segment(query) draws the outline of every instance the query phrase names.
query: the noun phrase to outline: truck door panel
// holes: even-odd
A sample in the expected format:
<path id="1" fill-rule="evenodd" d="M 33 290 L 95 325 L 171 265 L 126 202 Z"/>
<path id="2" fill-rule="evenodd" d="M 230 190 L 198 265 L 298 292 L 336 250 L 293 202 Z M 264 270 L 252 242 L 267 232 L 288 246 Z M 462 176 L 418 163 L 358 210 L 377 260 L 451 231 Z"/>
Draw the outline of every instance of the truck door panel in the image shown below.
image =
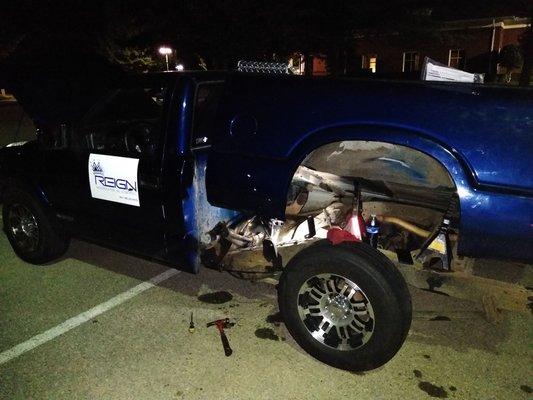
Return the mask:
<path id="1" fill-rule="evenodd" d="M 91 234 L 95 239 L 110 242 L 120 247 L 133 248 L 138 252 L 158 258 L 163 256 L 158 253 L 163 252 L 166 222 L 162 196 L 161 179 L 162 156 L 165 122 L 165 106 L 168 99 L 168 89 L 159 85 L 150 86 L 146 85 L 119 90 L 101 107 L 97 107 L 89 114 L 76 134 L 79 150 L 87 162 L 85 166 L 86 176 L 84 183 L 90 190 L 84 212 L 85 217 L 93 221 L 94 230 Z"/>

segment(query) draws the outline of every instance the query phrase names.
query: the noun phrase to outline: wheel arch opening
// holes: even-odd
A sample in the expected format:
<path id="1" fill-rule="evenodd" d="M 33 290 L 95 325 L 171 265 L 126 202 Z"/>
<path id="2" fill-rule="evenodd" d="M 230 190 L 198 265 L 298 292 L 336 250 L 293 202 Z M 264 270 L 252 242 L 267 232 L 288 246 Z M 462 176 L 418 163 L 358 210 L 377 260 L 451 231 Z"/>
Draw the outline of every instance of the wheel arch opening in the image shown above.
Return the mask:
<path id="1" fill-rule="evenodd" d="M 378 216 L 380 222 L 386 225 L 385 236 L 392 236 L 383 244 L 386 249 L 395 250 L 412 250 L 418 246 L 437 228 L 444 218 L 451 218 L 454 229 L 459 226 L 460 214 L 460 206 L 457 188 L 452 176 L 442 162 L 422 151 L 412 147 L 381 141 L 355 140 L 344 140 L 333 142 L 317 147 L 306 155 L 297 166 L 287 189 L 287 201 L 284 218 L 288 220 L 321 213 L 334 203 L 345 208 L 339 214 L 345 214 L 351 203 L 349 185 L 357 186 L 361 192 L 363 220 L 367 221 L 373 215 Z"/>

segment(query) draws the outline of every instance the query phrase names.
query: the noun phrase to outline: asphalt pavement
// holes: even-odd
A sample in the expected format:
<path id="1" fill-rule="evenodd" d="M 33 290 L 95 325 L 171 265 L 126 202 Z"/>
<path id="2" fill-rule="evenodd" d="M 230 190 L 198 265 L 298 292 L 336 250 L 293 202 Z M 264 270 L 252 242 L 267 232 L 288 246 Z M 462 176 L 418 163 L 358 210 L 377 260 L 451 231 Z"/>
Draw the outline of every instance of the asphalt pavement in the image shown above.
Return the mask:
<path id="1" fill-rule="evenodd" d="M 296 345 L 279 319 L 274 285 L 247 282 L 216 271 L 204 270 L 198 275 L 174 272 L 166 266 L 74 240 L 68 253 L 56 263 L 46 266 L 31 266 L 17 259 L 3 234 L 0 238 L 0 399 L 349 399 L 532 399 L 532 316 L 505 312 L 503 323 L 495 325 L 486 321 L 480 308 L 475 304 L 412 288 L 414 315 L 412 328 L 404 346 L 393 360 L 378 370 L 362 373 L 351 373 L 329 367 L 311 358 Z M 226 358 L 216 329 L 206 327 L 207 322 L 225 316 L 236 318 L 237 325 L 226 331 L 235 353 Z M 196 325 L 194 333 L 188 332 L 191 311 Z"/>

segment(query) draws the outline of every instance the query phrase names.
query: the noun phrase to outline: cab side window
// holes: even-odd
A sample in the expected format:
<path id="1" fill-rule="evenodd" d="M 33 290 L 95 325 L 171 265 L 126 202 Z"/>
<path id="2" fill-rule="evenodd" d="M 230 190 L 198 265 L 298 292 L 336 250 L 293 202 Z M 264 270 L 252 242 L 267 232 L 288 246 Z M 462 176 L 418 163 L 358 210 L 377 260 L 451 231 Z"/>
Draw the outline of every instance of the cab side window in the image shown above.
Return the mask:
<path id="1" fill-rule="evenodd" d="M 77 133 L 77 142 L 80 147 L 90 151 L 106 153 L 120 156 L 140 158 L 152 158 L 157 154 L 160 146 L 162 127 L 162 122 L 167 91 L 164 87 L 137 87 L 117 90 L 89 112 L 84 119 L 81 127 Z"/>

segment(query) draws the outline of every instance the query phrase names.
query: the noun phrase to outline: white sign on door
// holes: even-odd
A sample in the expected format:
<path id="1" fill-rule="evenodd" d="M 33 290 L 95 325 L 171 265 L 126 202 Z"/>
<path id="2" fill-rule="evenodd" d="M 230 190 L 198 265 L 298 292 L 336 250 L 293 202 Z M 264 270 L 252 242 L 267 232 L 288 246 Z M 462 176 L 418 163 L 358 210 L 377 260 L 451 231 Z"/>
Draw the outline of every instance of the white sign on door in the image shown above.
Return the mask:
<path id="1" fill-rule="evenodd" d="M 140 207 L 138 180 L 138 169 L 139 159 L 95 154 L 90 154 L 88 167 L 89 173 L 89 180 L 92 197 L 98 199 Z"/>

